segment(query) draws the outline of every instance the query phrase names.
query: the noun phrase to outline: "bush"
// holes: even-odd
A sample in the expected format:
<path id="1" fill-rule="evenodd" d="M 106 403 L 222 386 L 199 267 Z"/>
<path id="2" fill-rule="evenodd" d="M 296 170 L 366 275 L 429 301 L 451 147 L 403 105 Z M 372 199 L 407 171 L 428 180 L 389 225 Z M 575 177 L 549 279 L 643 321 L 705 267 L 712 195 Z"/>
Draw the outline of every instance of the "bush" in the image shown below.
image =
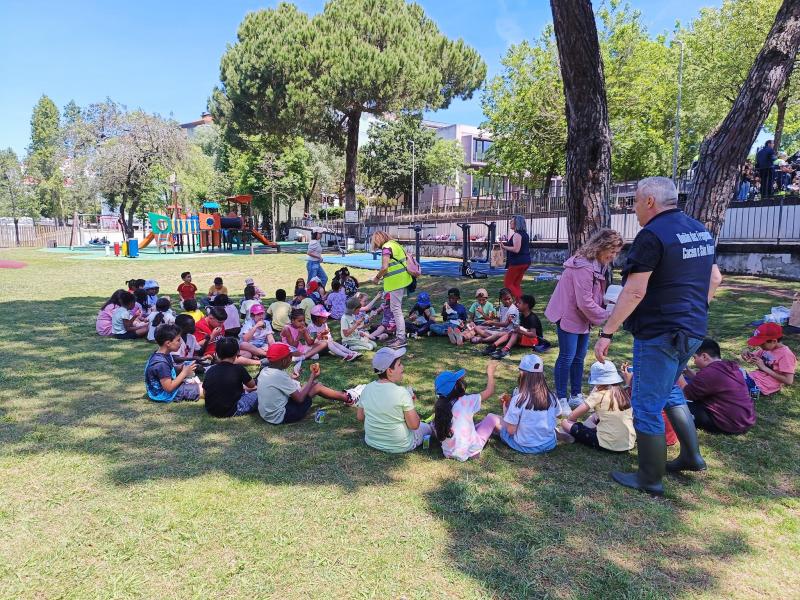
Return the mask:
<path id="1" fill-rule="evenodd" d="M 318 215 L 320 219 L 342 219 L 344 216 L 344 207 L 332 207 L 325 209 L 320 209 Z"/>

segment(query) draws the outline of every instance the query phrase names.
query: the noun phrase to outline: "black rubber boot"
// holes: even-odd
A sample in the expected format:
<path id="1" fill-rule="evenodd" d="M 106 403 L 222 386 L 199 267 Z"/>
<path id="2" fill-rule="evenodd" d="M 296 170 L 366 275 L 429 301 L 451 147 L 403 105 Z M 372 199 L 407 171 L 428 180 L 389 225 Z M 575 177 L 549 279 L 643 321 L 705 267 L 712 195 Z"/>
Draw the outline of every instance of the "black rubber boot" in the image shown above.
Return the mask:
<path id="1" fill-rule="evenodd" d="M 708 468 L 700 453 L 696 428 L 692 415 L 687 405 L 685 404 L 664 409 L 680 442 L 680 452 L 677 458 L 666 463 L 667 472 L 691 471 L 702 471 Z"/>
<path id="2" fill-rule="evenodd" d="M 666 455 L 666 440 L 664 434 L 652 435 L 637 431 L 638 462 L 639 466 L 638 471 L 633 473 L 626 473 L 615 471 L 611 473 L 612 479 L 622 485 L 656 496 L 662 496 L 664 492 L 662 480 L 665 471 Z"/>

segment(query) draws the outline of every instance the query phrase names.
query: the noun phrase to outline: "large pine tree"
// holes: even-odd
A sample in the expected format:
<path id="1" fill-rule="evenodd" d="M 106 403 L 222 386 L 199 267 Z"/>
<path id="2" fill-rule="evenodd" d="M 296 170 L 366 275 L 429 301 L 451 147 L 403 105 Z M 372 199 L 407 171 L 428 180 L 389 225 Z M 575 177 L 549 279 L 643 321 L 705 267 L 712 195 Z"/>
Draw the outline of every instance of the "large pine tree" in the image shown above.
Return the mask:
<path id="1" fill-rule="evenodd" d="M 239 28 L 238 41 L 228 48 L 221 61 L 221 86 L 215 89 L 209 107 L 233 143 L 246 145 L 248 139 L 266 133 L 301 134 L 311 139 L 326 140 L 345 150 L 345 200 L 348 211 L 356 208 L 357 149 L 361 116 L 368 113 L 377 115 L 404 110 L 425 110 L 446 107 L 456 97 L 469 98 L 484 80 L 486 68 L 478 53 L 463 42 L 446 38 L 418 5 L 401 0 L 330 0 L 322 13 L 310 18 L 291 4 L 282 3 L 276 9 L 259 11 L 247 15 Z"/>

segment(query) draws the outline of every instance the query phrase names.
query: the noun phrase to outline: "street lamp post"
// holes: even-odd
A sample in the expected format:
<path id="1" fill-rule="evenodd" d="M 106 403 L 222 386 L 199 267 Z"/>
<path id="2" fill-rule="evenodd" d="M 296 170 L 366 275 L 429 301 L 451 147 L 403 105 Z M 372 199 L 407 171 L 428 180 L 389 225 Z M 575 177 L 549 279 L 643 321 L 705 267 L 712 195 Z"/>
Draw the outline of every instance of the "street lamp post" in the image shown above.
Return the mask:
<path id="1" fill-rule="evenodd" d="M 677 178 L 678 160 L 680 133 L 680 116 L 682 92 L 682 82 L 684 51 L 684 42 L 680 40 L 675 40 L 680 46 L 680 55 L 678 75 L 678 89 L 676 113 L 675 134 L 673 152 L 672 177 L 676 185 L 678 184 Z"/>
<path id="2" fill-rule="evenodd" d="M 412 216 L 412 224 L 415 220 L 415 144 L 413 140 L 408 141 L 410 142 L 412 153 L 412 188 L 411 192 Z"/>
<path id="3" fill-rule="evenodd" d="M 15 244 L 18 248 L 20 244 L 19 237 L 18 220 L 16 208 L 16 200 L 11 181 L 14 172 L 10 169 L 4 173 L 4 178 L 6 179 L 11 200 L 12 215 L 15 232 Z"/>

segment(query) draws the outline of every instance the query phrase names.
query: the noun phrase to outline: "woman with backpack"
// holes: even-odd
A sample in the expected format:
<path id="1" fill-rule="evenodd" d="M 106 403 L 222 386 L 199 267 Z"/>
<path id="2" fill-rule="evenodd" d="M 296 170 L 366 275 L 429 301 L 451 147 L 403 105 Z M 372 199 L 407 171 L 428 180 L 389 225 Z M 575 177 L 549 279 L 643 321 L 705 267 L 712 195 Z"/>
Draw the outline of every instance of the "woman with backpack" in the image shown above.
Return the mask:
<path id="1" fill-rule="evenodd" d="M 378 285 L 383 279 L 384 294 L 389 294 L 390 308 L 396 324 L 396 338 L 389 346 L 395 348 L 404 347 L 407 343 L 406 339 L 405 322 L 402 306 L 402 301 L 408 287 L 414 283 L 413 275 L 419 275 L 419 270 L 416 261 L 409 257 L 401 245 L 384 231 L 377 231 L 371 236 L 372 250 L 381 250 L 382 258 L 381 268 L 372 280 Z"/>

